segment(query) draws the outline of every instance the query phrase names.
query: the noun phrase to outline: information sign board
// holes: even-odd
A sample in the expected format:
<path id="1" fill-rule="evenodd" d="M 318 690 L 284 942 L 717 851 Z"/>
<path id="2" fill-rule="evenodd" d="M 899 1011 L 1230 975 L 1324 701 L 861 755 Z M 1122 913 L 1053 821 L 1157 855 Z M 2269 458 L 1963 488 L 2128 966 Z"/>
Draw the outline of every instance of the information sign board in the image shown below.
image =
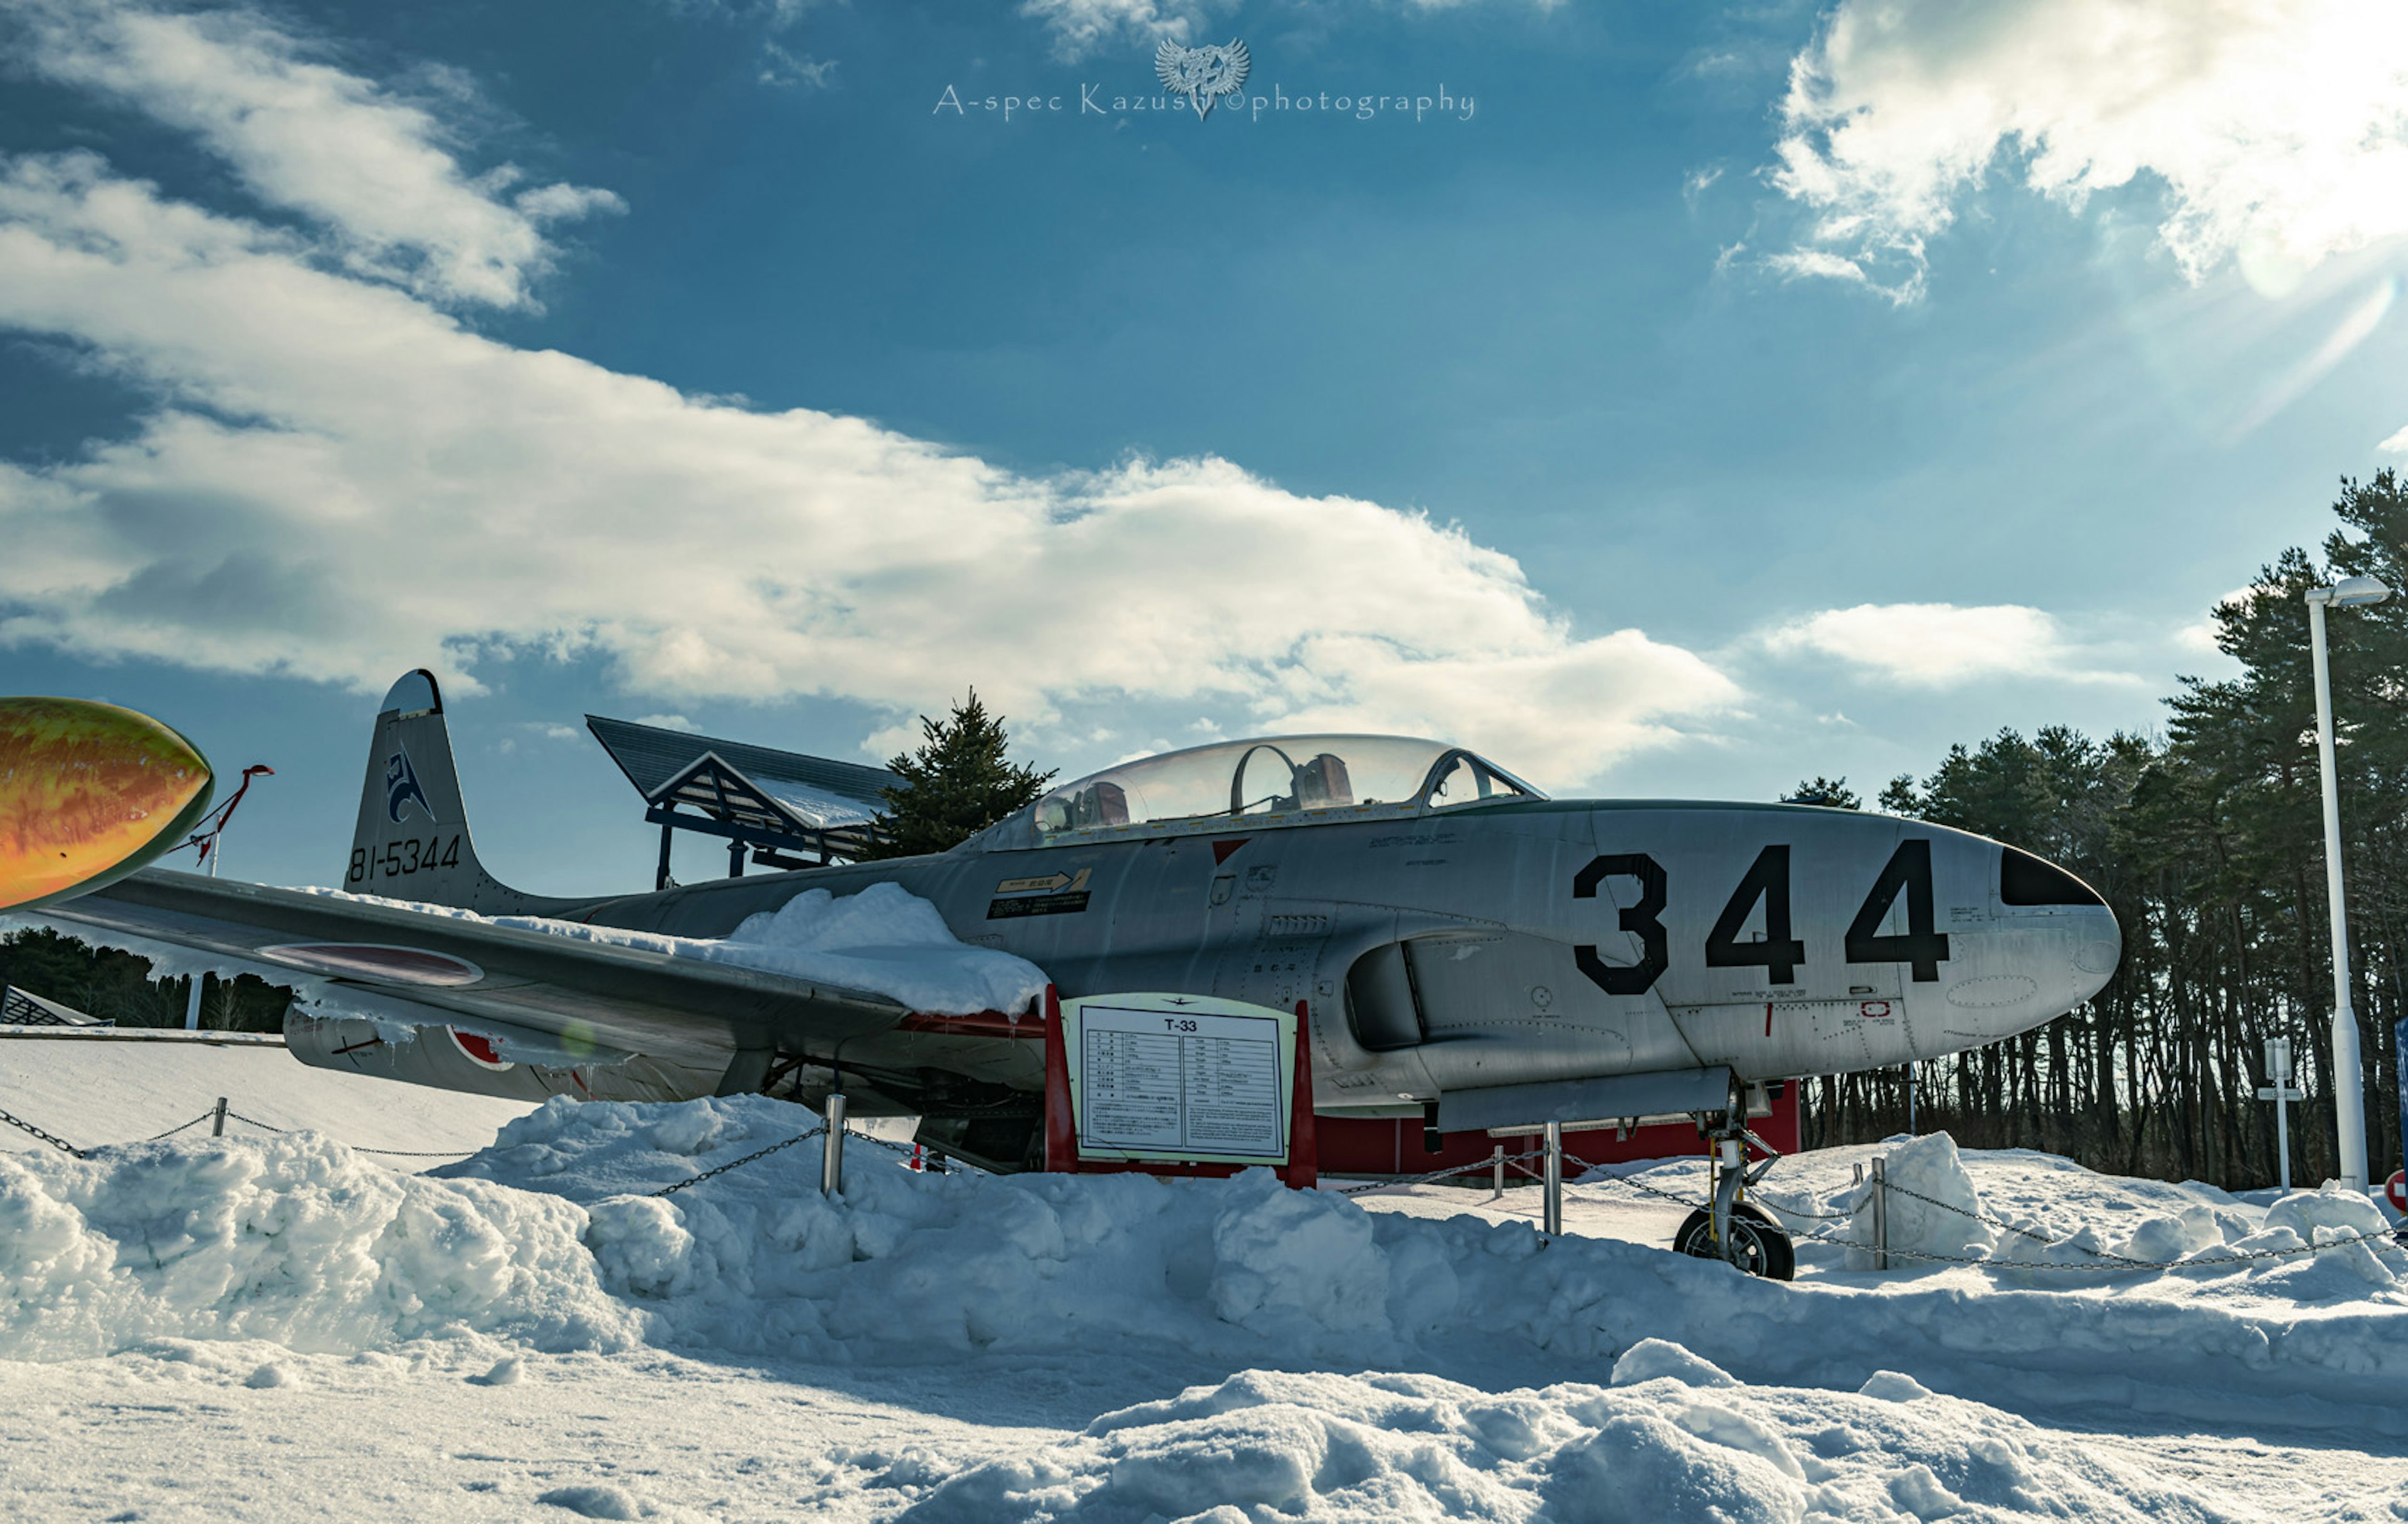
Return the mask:
<path id="1" fill-rule="evenodd" d="M 1125 994 L 1062 1001 L 1063 1035 L 1078 1153 L 1082 1159 L 1284 1165 L 1288 1160 L 1297 1022 L 1295 1013 L 1232 1001 L 1182 995 Z"/>

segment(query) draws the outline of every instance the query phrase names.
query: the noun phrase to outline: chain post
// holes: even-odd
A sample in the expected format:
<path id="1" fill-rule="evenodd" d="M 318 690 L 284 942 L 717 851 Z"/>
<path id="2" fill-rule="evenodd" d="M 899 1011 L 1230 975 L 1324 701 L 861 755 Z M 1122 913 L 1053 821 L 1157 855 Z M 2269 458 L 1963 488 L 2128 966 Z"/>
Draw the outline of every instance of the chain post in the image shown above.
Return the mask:
<path id="1" fill-rule="evenodd" d="M 1545 1123 L 1544 1143 L 1543 1211 L 1543 1230 L 1549 1236 L 1559 1236 L 1562 1232 L 1562 1132 L 1560 1120 L 1550 1120 Z"/>
<path id="2" fill-rule="evenodd" d="M 1492 1201 L 1501 1200 L 1505 1187 L 1505 1162 L 1506 1159 L 1504 1146 L 1500 1143 L 1494 1146 L 1492 1155 Z"/>
<path id="3" fill-rule="evenodd" d="M 1885 1272 L 1889 1267 L 1888 1240 L 1888 1209 L 1885 1158 L 1875 1158 L 1870 1161 L 1870 1168 L 1872 1194 L 1874 1239 L 1874 1270 Z"/>
<path id="4" fill-rule="evenodd" d="M 826 1098 L 824 1107 L 826 1140 L 824 1145 L 822 1189 L 824 1195 L 835 1196 L 841 1192 L 842 1156 L 846 1132 L 846 1096 L 833 1091 Z"/>
<path id="5" fill-rule="evenodd" d="M 216 1100 L 212 1114 L 212 1137 L 222 1137 L 228 1106 L 228 1098 L 222 1096 Z"/>

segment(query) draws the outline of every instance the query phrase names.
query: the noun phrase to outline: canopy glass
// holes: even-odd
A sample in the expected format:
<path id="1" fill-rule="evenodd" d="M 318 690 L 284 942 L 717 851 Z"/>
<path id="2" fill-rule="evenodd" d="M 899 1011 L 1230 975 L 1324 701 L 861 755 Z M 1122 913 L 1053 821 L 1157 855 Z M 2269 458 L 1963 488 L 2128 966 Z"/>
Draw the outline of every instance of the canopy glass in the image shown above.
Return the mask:
<path id="1" fill-rule="evenodd" d="M 1232 741 L 1136 760 L 1068 783 L 1039 800 L 1033 814 L 1041 836 L 1304 823 L 1333 819 L 1403 814 L 1494 800 L 1544 798 L 1537 790 L 1472 753 L 1439 741 L 1378 735 L 1323 735 Z"/>

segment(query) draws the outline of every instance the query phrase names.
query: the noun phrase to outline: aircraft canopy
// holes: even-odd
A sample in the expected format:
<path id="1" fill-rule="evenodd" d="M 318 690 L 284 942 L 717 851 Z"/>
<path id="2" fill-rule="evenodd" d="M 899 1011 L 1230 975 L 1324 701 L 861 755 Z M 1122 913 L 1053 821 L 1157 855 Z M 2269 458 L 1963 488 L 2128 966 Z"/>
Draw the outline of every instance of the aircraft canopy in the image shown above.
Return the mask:
<path id="1" fill-rule="evenodd" d="M 1066 784 L 1041 798 L 1033 808 L 1037 830 L 1041 837 L 1224 829 L 1412 814 L 1492 800 L 1545 798 L 1538 790 L 1469 751 L 1440 742 L 1405 737 L 1340 734 L 1231 741 L 1135 760 Z"/>

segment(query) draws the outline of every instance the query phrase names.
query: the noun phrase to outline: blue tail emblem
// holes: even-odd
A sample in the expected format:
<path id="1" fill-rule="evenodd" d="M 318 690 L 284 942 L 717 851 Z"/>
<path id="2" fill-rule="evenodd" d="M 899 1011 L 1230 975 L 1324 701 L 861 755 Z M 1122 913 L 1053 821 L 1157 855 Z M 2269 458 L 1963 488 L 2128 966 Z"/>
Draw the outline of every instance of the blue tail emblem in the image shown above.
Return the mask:
<path id="1" fill-rule="evenodd" d="M 440 823 L 421 786 L 406 749 L 398 747 L 388 759 L 386 770 L 387 807 L 389 821 L 401 824 L 404 805 L 414 803 L 424 814 L 430 825 Z"/>

